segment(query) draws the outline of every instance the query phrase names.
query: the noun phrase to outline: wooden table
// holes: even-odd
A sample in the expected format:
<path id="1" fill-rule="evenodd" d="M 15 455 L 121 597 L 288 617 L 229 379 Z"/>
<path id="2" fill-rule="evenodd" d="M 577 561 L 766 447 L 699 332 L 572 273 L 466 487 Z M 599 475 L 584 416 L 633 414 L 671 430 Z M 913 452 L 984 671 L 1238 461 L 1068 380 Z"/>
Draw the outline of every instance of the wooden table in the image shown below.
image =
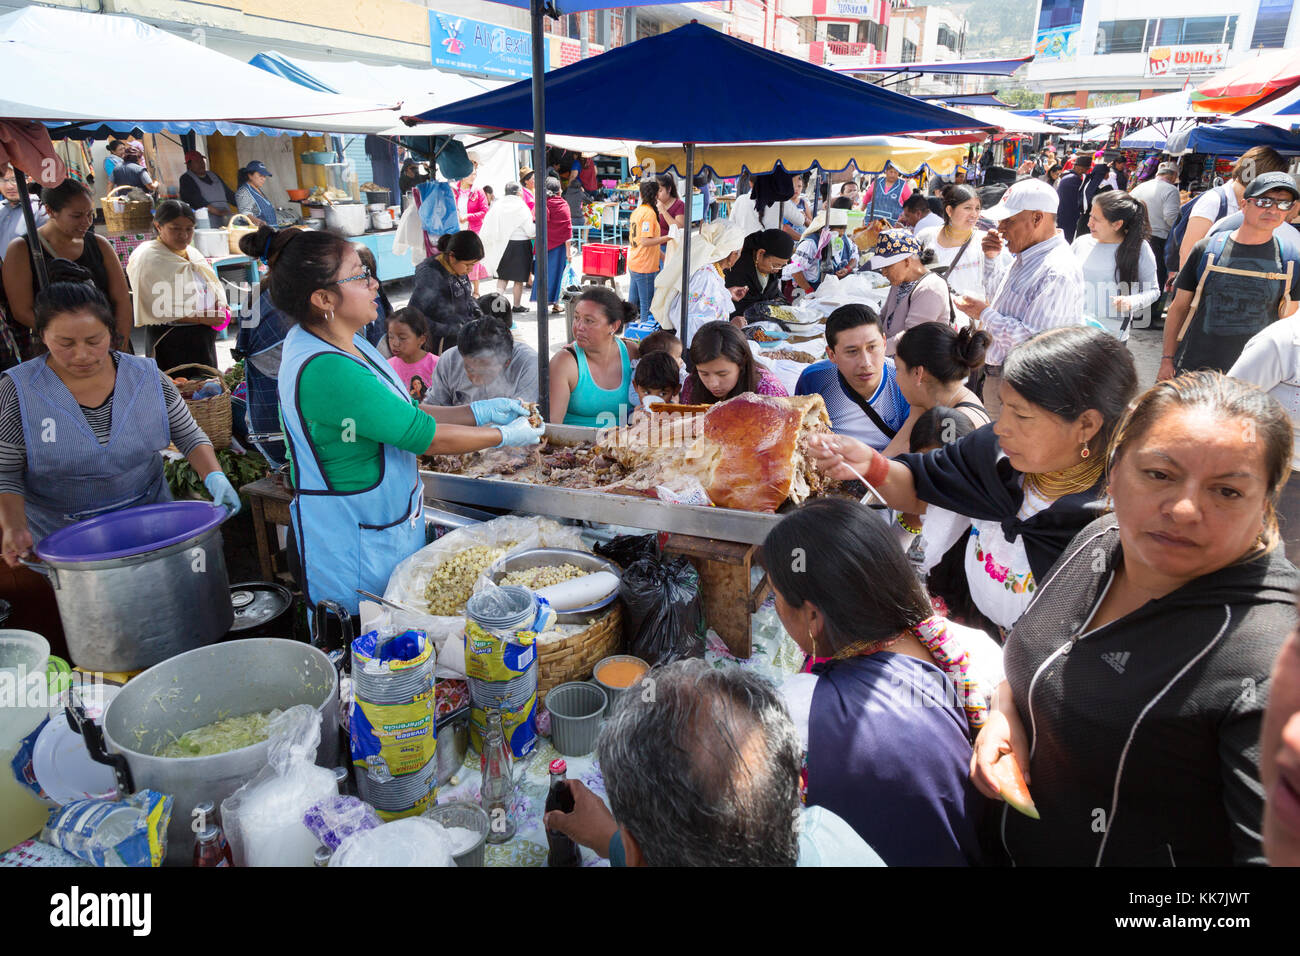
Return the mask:
<path id="1" fill-rule="evenodd" d="M 251 508 L 262 576 L 265 581 L 277 581 L 276 555 L 279 551 L 277 527 L 290 525 L 290 510 L 291 492 L 269 475 L 240 488 L 240 496 L 247 496 Z M 287 564 L 282 574 L 289 576 Z M 276 545 L 272 548 L 273 539 Z"/>
<path id="2" fill-rule="evenodd" d="M 707 623 L 721 638 L 734 656 L 743 659 L 752 656 L 751 632 L 752 616 L 762 605 L 771 586 L 767 573 L 751 591 L 751 571 L 758 546 L 676 533 L 668 533 L 660 538 L 662 553 L 686 556 L 699 572 L 702 603 Z"/>

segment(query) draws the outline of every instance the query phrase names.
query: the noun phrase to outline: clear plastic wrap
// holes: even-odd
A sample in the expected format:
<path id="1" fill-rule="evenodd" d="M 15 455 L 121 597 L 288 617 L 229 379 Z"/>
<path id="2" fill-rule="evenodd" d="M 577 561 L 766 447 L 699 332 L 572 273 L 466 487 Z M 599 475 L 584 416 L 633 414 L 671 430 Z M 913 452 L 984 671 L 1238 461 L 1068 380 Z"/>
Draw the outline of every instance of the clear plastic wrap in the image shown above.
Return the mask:
<path id="1" fill-rule="evenodd" d="M 312 866 L 319 840 L 304 823 L 304 816 L 311 807 L 337 794 L 337 781 L 333 771 L 315 765 L 316 751 L 320 741 L 320 716 L 310 704 L 291 707 L 271 722 L 267 766 L 221 804 L 221 817 L 236 866 Z"/>
<path id="2" fill-rule="evenodd" d="M 418 611 L 427 607 L 426 588 L 436 569 L 448 558 L 471 547 L 504 548 L 503 556 L 541 547 L 566 548 L 587 551 L 579 530 L 542 517 L 507 516 L 452 531 L 408 557 L 395 568 L 383 595 L 385 599 Z M 463 643 L 465 620 L 463 609 L 455 616 L 409 613 L 386 608 L 376 611 L 371 605 L 363 610 L 362 630 L 401 631 L 410 628 L 422 628 L 434 644 L 437 652 L 436 678 L 465 678 Z M 481 574 L 475 590 L 486 580 Z"/>
<path id="3" fill-rule="evenodd" d="M 376 828 L 358 831 L 345 838 L 330 859 L 330 867 L 454 867 L 452 837 L 444 827 L 421 817 L 412 817 L 390 822 Z"/>

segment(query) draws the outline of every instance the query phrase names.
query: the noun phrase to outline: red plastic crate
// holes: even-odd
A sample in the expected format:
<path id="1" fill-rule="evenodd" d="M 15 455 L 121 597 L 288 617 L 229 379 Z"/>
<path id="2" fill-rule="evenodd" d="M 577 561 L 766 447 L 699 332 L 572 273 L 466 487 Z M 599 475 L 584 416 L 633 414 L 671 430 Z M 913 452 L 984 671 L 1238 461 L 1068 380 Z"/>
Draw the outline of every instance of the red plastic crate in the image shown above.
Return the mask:
<path id="1" fill-rule="evenodd" d="M 627 264 L 627 248 L 623 246 L 597 243 L 590 243 L 582 246 L 582 271 L 584 275 L 596 275 L 608 277 L 620 276 L 626 272 Z"/>

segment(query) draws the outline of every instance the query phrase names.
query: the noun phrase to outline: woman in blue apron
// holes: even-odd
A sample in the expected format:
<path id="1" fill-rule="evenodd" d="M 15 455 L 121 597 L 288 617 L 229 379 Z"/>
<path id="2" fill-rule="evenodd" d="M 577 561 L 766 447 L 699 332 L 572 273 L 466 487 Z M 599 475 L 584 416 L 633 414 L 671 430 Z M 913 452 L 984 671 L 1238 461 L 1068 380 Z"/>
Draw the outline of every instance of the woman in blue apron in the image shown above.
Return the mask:
<path id="1" fill-rule="evenodd" d="M 8 370 L 0 380 L 0 523 L 3 527 L 3 558 L 12 568 L 42 538 L 76 522 L 121 509 L 171 500 L 160 452 L 173 442 L 202 478 L 213 499 L 234 513 L 239 510 L 239 497 L 219 467 L 210 441 L 192 418 L 173 382 L 160 372 L 154 360 L 116 352 L 113 311 L 86 271 L 63 260 L 52 262 L 52 284 L 36 297 L 34 333 L 49 352 Z"/>
<path id="2" fill-rule="evenodd" d="M 276 226 L 278 222 L 277 212 L 273 204 L 263 192 L 263 187 L 272 174 L 265 164 L 257 159 L 248 163 L 239 173 L 240 184 L 235 195 L 238 212 L 251 218 L 256 225 Z"/>
<path id="3" fill-rule="evenodd" d="M 396 565 L 425 544 L 422 485 L 418 472 L 417 455 L 459 454 L 497 446 L 537 444 L 542 430 L 529 425 L 527 409 L 516 399 L 490 399 L 466 407 L 424 408 L 414 403 L 390 364 L 360 333 L 376 317 L 375 276 L 363 266 L 354 244 L 334 233 L 293 230 L 274 231 L 263 225 L 256 240 L 269 248 L 272 300 L 294 323 L 284 340 L 279 369 L 279 399 L 294 492 L 291 522 L 303 590 L 311 607 L 333 600 L 351 616 L 358 614 L 358 588 L 382 594 Z"/>
<path id="4" fill-rule="evenodd" d="M 877 178 L 864 197 L 862 208 L 867 211 L 870 219 L 884 219 L 894 223 L 899 221 L 904 203 L 912 193 L 909 184 L 900 176 L 898 168 L 891 163 L 887 162 L 882 176 Z"/>

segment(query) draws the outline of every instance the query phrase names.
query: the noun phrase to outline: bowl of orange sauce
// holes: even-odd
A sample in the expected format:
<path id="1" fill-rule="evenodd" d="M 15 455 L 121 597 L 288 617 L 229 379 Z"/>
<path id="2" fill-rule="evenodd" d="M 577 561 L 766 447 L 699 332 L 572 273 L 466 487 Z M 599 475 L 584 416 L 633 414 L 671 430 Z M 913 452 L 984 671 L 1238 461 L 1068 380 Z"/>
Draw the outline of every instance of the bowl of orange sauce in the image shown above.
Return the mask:
<path id="1" fill-rule="evenodd" d="M 614 655 L 598 661 L 593 672 L 593 679 L 608 695 L 610 702 L 607 714 L 611 713 L 619 697 L 637 684 L 650 669 L 650 665 L 642 659 L 629 655 Z"/>

